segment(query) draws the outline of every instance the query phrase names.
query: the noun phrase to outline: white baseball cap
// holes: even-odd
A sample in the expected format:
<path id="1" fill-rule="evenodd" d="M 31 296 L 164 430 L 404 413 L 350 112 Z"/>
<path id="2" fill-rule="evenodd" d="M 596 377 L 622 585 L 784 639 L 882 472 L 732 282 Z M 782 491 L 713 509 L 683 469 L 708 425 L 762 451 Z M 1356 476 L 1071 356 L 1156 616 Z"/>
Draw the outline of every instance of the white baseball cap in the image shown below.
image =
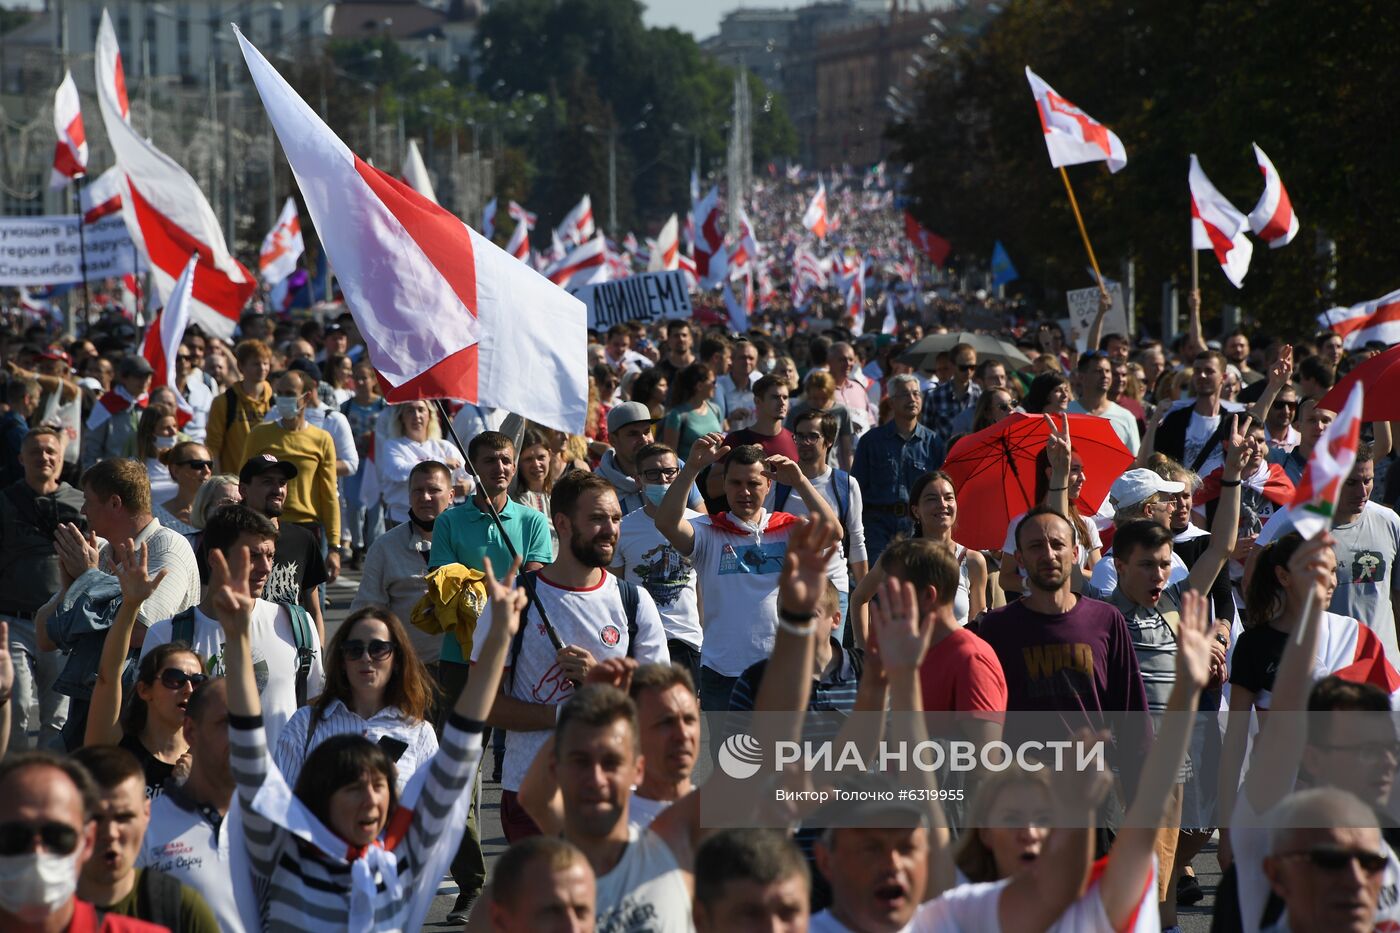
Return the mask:
<path id="1" fill-rule="evenodd" d="M 1183 491 L 1186 487 L 1183 483 L 1165 479 L 1152 470 L 1138 467 L 1123 474 L 1112 485 L 1109 496 L 1115 510 L 1120 510 L 1143 502 L 1158 493 L 1175 493 Z"/>

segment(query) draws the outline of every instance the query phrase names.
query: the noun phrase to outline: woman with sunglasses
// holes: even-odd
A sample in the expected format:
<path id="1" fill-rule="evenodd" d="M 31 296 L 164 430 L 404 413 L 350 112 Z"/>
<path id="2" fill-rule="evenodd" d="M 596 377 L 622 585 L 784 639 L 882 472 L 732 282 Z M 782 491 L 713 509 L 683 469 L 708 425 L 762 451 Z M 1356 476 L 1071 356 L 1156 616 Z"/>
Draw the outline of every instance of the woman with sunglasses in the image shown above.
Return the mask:
<path id="1" fill-rule="evenodd" d="M 198 533 L 198 528 L 193 524 L 192 515 L 196 495 L 205 482 L 212 476 L 213 462 L 210 452 L 202 443 L 187 441 L 176 444 L 170 451 L 162 452 L 160 459 L 176 486 L 176 494 L 171 498 L 155 504 L 152 511 L 162 525 L 188 537 Z"/>
<path id="2" fill-rule="evenodd" d="M 396 766 L 384 746 L 361 734 L 338 734 L 320 743 L 307 757 L 295 786 L 289 787 L 268 751 L 250 641 L 250 629 L 257 598 L 248 588 L 248 549 L 239 546 L 228 561 L 222 552 L 211 552 L 211 600 L 226 639 L 230 757 L 240 823 L 229 843 L 246 860 L 247 870 L 234 878 L 248 930 L 417 930 L 461 839 L 481 755 L 481 735 L 499 688 L 502 668 L 526 602 L 525 591 L 497 582 L 488 559 L 484 567 L 492 621 L 468 683 L 446 717 L 440 747 L 401 797 Z M 520 569 L 518 558 L 502 577 L 513 582 Z"/>
<path id="3" fill-rule="evenodd" d="M 416 654 L 399 619 L 383 606 L 366 606 L 351 614 L 332 636 L 326 652 L 326 689 L 308 706 L 297 709 L 279 736 L 273 758 L 289 784 L 296 784 L 308 755 L 321 743 L 339 734 L 361 735 L 380 745 L 396 763 L 400 793 L 415 771 L 438 751 L 438 744 L 432 724 L 426 720 L 435 699 L 434 683 Z"/>
<path id="4" fill-rule="evenodd" d="M 186 707 L 195 688 L 206 680 L 199 657 L 183 641 L 160 645 L 145 656 L 139 665 L 135 694 L 127 699 L 123 710 L 122 668 L 128 655 L 139 609 L 156 589 L 168 571 L 162 570 L 154 577 L 148 577 L 147 548 L 144 544 L 138 549 L 130 539 L 126 543 L 113 542 L 122 597 L 119 610 L 105 638 L 84 736 L 84 745 L 118 745 L 133 753 L 144 766 L 147 799 L 160 795 L 168 778 L 182 779 L 188 768 L 188 746 L 183 731 Z"/>
<path id="5" fill-rule="evenodd" d="M 982 392 L 974 408 L 971 433 L 975 433 L 997 424 L 1016 410 L 1016 400 L 1009 389 L 997 388 Z"/>

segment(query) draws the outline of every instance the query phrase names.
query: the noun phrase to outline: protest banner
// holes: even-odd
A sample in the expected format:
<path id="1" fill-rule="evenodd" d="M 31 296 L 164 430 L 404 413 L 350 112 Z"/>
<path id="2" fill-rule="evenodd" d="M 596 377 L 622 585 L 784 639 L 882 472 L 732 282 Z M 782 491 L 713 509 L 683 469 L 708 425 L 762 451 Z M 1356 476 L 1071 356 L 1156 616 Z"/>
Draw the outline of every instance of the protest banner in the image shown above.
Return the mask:
<path id="1" fill-rule="evenodd" d="M 79 240 L 79 214 L 64 215 L 0 217 L 0 286 L 34 286 L 71 284 L 119 276 L 145 270 L 143 266 L 138 267 L 138 257 L 121 215 L 117 213 L 103 217 L 83 228 L 84 243 Z"/>
<path id="2" fill-rule="evenodd" d="M 1075 344 L 1081 352 L 1087 349 L 1086 344 L 1088 334 L 1098 310 L 1101 293 L 1098 287 L 1068 290 L 1066 294 Z M 1112 300 L 1111 310 L 1106 315 L 1102 329 L 1102 335 L 1116 333 L 1131 336 L 1129 329 L 1121 282 L 1107 283 L 1108 292 Z"/>
<path id="3" fill-rule="evenodd" d="M 636 321 L 646 324 L 662 319 L 686 319 L 693 315 L 693 307 L 683 272 L 674 270 L 636 275 L 620 280 L 581 287 L 571 292 L 588 307 L 588 329 L 593 330 L 604 330 L 617 323 Z"/>

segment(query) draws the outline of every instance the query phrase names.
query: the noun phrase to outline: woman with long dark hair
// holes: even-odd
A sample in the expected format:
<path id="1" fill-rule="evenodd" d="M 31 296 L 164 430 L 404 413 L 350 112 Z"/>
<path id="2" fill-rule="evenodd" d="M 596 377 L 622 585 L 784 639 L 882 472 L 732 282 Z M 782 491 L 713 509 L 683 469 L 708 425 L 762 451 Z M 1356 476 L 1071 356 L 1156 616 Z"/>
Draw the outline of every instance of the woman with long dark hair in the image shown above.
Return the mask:
<path id="1" fill-rule="evenodd" d="M 431 723 L 426 721 L 436 696 L 436 686 L 413 649 L 403 625 L 391 611 L 382 606 L 365 606 L 348 616 L 329 641 L 325 655 L 326 687 L 313 703 L 296 711 L 280 734 L 273 758 L 289 784 L 296 785 L 307 757 L 318 745 L 339 734 L 362 735 L 384 746 L 396 763 L 399 792 L 418 768 L 435 754 L 439 746 Z"/>
<path id="2" fill-rule="evenodd" d="M 689 451 L 696 441 L 707 434 L 722 431 L 723 421 L 718 405 L 713 401 L 715 377 L 704 364 L 696 363 L 685 367 L 677 373 L 672 386 L 670 407 L 662 424 L 663 442 L 675 450 Z"/>
<path id="3" fill-rule="evenodd" d="M 1068 406 L 1075 398 L 1068 378 L 1061 373 L 1051 372 L 1036 376 L 1027 391 L 1022 404 L 1023 409 L 1029 414 L 1063 414 L 1068 410 Z"/>
<path id="4" fill-rule="evenodd" d="M 118 745 L 133 753 L 143 765 L 148 799 L 162 793 L 166 780 L 172 777 L 189 749 L 183 731 L 185 709 L 193 690 L 207 679 L 197 654 L 185 642 L 170 642 L 155 647 L 139 663 L 135 694 L 124 698 L 121 677 L 141 605 L 155 590 L 168 571 L 162 570 L 153 578 L 147 575 L 147 547 L 143 544 L 138 550 L 130 540 L 124 543 L 112 542 L 117 562 L 116 572 L 122 591 L 121 605 L 105 639 L 84 734 L 84 745 Z"/>

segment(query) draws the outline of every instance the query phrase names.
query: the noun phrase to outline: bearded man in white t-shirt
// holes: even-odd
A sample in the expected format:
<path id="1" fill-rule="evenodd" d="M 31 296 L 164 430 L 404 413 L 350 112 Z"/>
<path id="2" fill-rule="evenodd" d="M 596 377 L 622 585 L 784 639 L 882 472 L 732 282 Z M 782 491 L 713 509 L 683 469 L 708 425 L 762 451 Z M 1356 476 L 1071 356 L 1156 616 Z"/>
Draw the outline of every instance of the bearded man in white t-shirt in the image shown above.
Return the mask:
<path id="1" fill-rule="evenodd" d="M 600 475 L 579 471 L 562 478 L 551 493 L 551 510 L 560 545 L 555 561 L 522 579 L 531 600 L 522 620 L 521 635 L 512 647 L 499 693 L 488 720 L 490 725 L 509 731 L 502 771 L 502 826 L 511 843 L 539 831 L 516 797 L 529 765 L 555 725 L 557 707 L 566 701 L 592 668 L 605 659 L 631 657 L 643 663 L 668 661 L 665 632 L 651 595 L 643 588 L 623 583 L 606 569 L 614 560 L 622 514 L 614 487 Z M 491 617 L 489 607 L 482 611 L 474 639 L 472 662 L 489 632 Z M 636 601 L 629 613 L 627 595 Z"/>

